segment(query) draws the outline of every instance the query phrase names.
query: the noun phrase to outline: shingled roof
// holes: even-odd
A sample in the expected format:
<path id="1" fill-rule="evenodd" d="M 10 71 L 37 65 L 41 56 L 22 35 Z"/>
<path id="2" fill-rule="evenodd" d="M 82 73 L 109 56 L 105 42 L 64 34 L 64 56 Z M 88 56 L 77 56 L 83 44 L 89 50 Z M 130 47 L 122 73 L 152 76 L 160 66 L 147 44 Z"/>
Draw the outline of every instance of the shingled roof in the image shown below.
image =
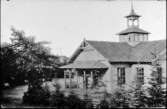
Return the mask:
<path id="1" fill-rule="evenodd" d="M 142 29 L 139 29 L 141 28 L 134 26 L 132 26 L 124 30 L 117 34 L 120 35 L 125 35 L 131 33 L 139 33 L 144 34 L 148 34 L 150 33 Z"/>
<path id="2" fill-rule="evenodd" d="M 125 42 L 115 42 L 97 41 L 86 41 L 91 45 L 98 51 L 107 59 L 111 62 L 151 62 L 152 58 L 152 57 L 151 53 L 155 53 L 156 52 L 157 54 L 161 52 L 166 49 L 166 40 L 160 40 L 156 41 L 151 41 L 141 42 L 135 46 L 132 46 Z"/>
<path id="3" fill-rule="evenodd" d="M 129 17 L 140 17 L 140 15 L 137 15 L 134 10 L 135 9 L 132 9 L 129 15 L 125 16 L 128 18 Z"/>
<path id="4" fill-rule="evenodd" d="M 59 68 L 64 68 L 68 69 L 69 68 L 82 69 L 104 69 L 109 68 L 107 66 L 99 61 L 76 61 L 67 65 L 65 65 Z"/>

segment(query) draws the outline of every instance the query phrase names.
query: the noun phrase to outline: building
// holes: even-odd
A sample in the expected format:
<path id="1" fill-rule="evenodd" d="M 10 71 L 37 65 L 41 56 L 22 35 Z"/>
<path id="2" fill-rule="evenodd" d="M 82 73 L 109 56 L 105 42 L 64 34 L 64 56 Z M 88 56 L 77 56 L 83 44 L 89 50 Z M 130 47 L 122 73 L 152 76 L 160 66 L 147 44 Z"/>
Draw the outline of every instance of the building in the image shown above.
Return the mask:
<path id="1" fill-rule="evenodd" d="M 118 34 L 119 38 L 119 42 L 96 41 L 92 41 L 84 39 L 81 44 L 74 53 L 70 59 L 69 63 L 66 65 L 61 67 L 64 71 L 64 86 L 67 88 L 92 88 L 98 86 L 104 86 L 109 93 L 121 86 L 128 88 L 132 87 L 138 83 L 146 85 L 148 84 L 149 78 L 152 71 L 152 63 L 155 59 L 159 59 L 162 71 L 162 75 L 166 77 L 166 40 L 149 41 L 149 35 L 150 33 L 144 30 L 139 27 L 139 19 L 141 16 L 135 13 L 135 12 L 132 6 L 130 14 L 126 16 L 127 22 L 127 28 L 119 33 Z M 154 58 L 152 54 L 156 54 L 158 58 Z"/>

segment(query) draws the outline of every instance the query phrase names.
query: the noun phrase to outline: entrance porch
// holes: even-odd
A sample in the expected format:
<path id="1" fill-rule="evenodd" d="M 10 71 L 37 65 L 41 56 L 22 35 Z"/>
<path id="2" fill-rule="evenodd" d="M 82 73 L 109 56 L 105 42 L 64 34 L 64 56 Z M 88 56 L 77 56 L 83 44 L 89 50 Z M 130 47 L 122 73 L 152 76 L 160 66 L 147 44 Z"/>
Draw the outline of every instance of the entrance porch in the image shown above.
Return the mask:
<path id="1" fill-rule="evenodd" d="M 65 88 L 80 88 L 87 89 L 94 88 L 98 86 L 102 86 L 105 85 L 102 81 L 101 82 L 102 78 L 106 71 L 108 67 L 104 64 L 99 61 L 78 61 L 73 63 L 72 63 L 61 67 L 61 70 L 62 68 L 64 72 L 64 76 Z"/>

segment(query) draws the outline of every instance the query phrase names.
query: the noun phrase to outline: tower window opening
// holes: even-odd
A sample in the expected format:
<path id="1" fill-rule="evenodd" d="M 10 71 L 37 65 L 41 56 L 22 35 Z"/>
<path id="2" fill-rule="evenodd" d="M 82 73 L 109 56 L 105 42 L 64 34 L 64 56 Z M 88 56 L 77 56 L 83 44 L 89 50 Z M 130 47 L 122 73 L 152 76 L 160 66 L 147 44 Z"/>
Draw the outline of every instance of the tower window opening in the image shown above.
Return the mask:
<path id="1" fill-rule="evenodd" d="M 129 35 L 128 40 L 129 42 L 131 39 Z"/>

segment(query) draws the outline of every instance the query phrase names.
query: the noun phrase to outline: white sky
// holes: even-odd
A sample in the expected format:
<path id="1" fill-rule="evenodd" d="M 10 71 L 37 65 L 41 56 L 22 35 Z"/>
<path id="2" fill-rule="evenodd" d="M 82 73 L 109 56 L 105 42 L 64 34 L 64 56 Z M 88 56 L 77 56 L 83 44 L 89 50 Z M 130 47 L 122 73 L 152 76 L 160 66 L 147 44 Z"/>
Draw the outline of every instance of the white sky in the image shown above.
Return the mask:
<path id="1" fill-rule="evenodd" d="M 129 0 L 116 0 L 111 2 L 103 0 L 96 1 L 94 0 L 33 0 L 10 0 L 9 2 L 2 0 L 1 5 L 1 42 L 10 42 L 9 38 L 11 37 L 11 33 L 10 29 L 12 25 L 17 29 L 24 30 L 27 35 L 35 36 L 37 41 L 48 41 L 51 43 L 47 45 L 51 48 L 51 53 L 56 54 L 70 56 L 80 44 L 84 37 L 88 40 L 116 41 L 118 41 L 118 36 L 115 35 L 126 28 L 126 19 L 124 18 L 130 11 L 131 4 Z M 134 0 L 134 8 L 136 13 L 143 16 L 140 19 L 140 27 L 145 30 L 152 33 L 149 36 L 149 40 L 155 40 L 166 39 L 166 2 L 164 1 L 159 2 L 155 1 Z"/>

